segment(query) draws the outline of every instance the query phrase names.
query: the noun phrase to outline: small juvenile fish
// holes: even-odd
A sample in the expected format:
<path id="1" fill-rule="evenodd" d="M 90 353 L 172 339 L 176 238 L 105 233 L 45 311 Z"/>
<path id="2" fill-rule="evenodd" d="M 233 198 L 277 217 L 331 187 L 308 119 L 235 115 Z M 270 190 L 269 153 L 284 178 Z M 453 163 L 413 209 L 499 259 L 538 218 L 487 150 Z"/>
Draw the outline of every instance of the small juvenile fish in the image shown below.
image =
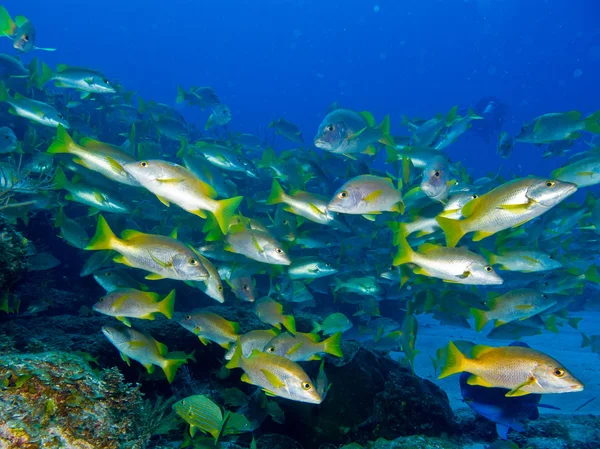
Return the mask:
<path id="1" fill-rule="evenodd" d="M 287 121 L 282 118 L 278 120 L 274 120 L 269 124 L 269 128 L 274 129 L 276 134 L 281 136 L 295 143 L 299 144 L 303 144 L 304 142 L 300 129 L 294 124 Z"/>
<path id="2" fill-rule="evenodd" d="M 292 315 L 283 315 L 283 306 L 269 297 L 263 297 L 255 302 L 254 312 L 261 321 L 265 323 L 280 329 L 282 324 L 290 333 L 295 334 L 296 330 L 295 319 Z"/>
<path id="3" fill-rule="evenodd" d="M 271 234 L 261 231 L 249 229 L 242 225 L 237 225 L 226 235 L 226 250 L 266 264 L 281 265 L 290 265 L 291 261 L 281 244 Z"/>
<path id="4" fill-rule="evenodd" d="M 503 158 L 508 158 L 511 154 L 514 147 L 514 140 L 507 132 L 503 132 L 498 136 L 497 149 L 497 154 Z"/>
<path id="5" fill-rule="evenodd" d="M 171 320 L 174 310 L 175 294 L 175 290 L 173 290 L 161 300 L 157 293 L 150 292 L 146 292 L 130 288 L 115 289 L 101 298 L 92 308 L 95 311 L 106 315 L 115 317 L 125 325 L 131 328 L 131 324 L 128 318 L 135 318 L 149 320 L 154 320 L 157 313 L 159 313 Z"/>
<path id="6" fill-rule="evenodd" d="M 205 126 L 205 130 L 207 130 L 217 126 L 223 126 L 231 121 L 232 116 L 230 108 L 226 105 L 222 104 L 219 104 L 212 107 L 213 112 L 209 117 Z"/>
<path id="7" fill-rule="evenodd" d="M 337 312 L 332 314 L 325 318 L 322 324 L 320 324 L 313 320 L 313 333 L 321 332 L 325 335 L 331 335 L 339 332 L 343 333 L 352 328 L 353 326 L 352 322 L 342 313 Z"/>
<path id="8" fill-rule="evenodd" d="M 577 379 L 561 364 L 556 360 L 549 356 L 533 349 L 516 346 L 494 347 L 479 345 L 473 347 L 471 351 L 472 358 L 467 358 L 451 341 L 448 346 L 448 353 L 446 363 L 441 372 L 439 378 L 444 378 L 453 374 L 464 372 L 472 373 L 467 382 L 470 385 L 508 389 L 506 397 L 520 396 L 532 393 L 542 394 L 578 392 L 584 390 L 584 385 Z"/>

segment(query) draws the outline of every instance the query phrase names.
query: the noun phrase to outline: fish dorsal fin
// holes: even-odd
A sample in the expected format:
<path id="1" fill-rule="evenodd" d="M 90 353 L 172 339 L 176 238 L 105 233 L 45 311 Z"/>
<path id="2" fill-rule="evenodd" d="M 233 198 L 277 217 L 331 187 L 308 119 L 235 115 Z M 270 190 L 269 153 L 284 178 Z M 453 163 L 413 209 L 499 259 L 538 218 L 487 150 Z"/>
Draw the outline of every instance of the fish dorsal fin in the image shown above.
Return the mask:
<path id="1" fill-rule="evenodd" d="M 462 207 L 461 212 L 462 215 L 467 218 L 471 216 L 479 206 L 481 203 L 481 196 L 478 197 L 473 199 L 468 202 Z"/>
<path id="2" fill-rule="evenodd" d="M 145 235 L 145 234 L 139 231 L 131 229 L 128 229 L 121 232 L 121 239 L 125 240 L 129 240 L 133 238 Z"/>
<path id="3" fill-rule="evenodd" d="M 80 145 L 86 148 L 106 148 L 108 145 L 102 142 L 93 139 L 88 137 L 84 137 L 80 139 Z"/>
<path id="4" fill-rule="evenodd" d="M 490 346 L 484 345 L 475 345 L 471 350 L 471 354 L 473 358 L 477 358 L 483 355 L 484 354 L 494 350 L 495 348 Z"/>
<path id="5" fill-rule="evenodd" d="M 29 21 L 25 16 L 19 15 L 20 16 L 16 16 L 14 19 L 15 24 L 19 27 L 21 27 Z"/>
<path id="6" fill-rule="evenodd" d="M 375 127 L 376 125 L 375 119 L 373 115 L 369 112 L 367 111 L 363 111 L 358 114 L 366 121 L 366 122 L 369 127 Z"/>
<path id="7" fill-rule="evenodd" d="M 275 387 L 275 389 L 280 389 L 286 385 L 275 375 L 275 374 L 268 370 L 264 368 L 260 370 L 263 374 L 269 383 Z"/>
<path id="8" fill-rule="evenodd" d="M 425 254 L 441 249 L 443 247 L 434 244 L 428 243 L 422 243 L 418 248 L 418 252 Z"/>
<path id="9" fill-rule="evenodd" d="M 304 334 L 305 337 L 310 340 L 316 343 L 320 341 L 320 336 L 316 333 L 307 333 L 309 334 Z"/>
<path id="10" fill-rule="evenodd" d="M 60 73 L 65 71 L 69 69 L 71 67 L 66 64 L 58 64 L 56 67 L 56 71 Z"/>

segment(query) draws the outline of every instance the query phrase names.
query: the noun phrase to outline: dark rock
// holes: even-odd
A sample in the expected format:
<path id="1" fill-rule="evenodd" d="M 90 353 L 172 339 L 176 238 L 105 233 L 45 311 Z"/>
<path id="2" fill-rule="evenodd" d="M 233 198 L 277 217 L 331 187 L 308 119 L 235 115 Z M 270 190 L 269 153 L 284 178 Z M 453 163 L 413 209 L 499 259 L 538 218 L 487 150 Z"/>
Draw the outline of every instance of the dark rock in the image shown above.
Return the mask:
<path id="1" fill-rule="evenodd" d="M 12 285 L 16 283 L 20 279 L 27 266 L 26 255 L 26 250 L 27 240 L 19 233 L 0 215 L 0 290 L 4 292 Z"/>

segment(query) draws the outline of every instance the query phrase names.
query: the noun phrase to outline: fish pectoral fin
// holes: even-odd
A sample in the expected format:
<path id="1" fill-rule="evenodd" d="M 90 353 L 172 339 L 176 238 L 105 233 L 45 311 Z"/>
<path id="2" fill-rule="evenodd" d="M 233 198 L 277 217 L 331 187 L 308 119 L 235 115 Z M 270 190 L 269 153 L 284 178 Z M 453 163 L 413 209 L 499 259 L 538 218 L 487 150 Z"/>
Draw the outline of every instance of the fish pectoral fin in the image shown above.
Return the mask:
<path id="1" fill-rule="evenodd" d="M 199 337 L 199 339 L 203 345 L 207 346 L 210 342 L 211 341 L 203 337 Z"/>
<path id="2" fill-rule="evenodd" d="M 264 368 L 260 370 L 263 374 L 269 383 L 275 387 L 277 389 L 283 388 L 285 384 L 273 373 Z"/>
<path id="3" fill-rule="evenodd" d="M 346 138 L 347 141 L 351 141 L 356 139 L 364 132 L 369 128 L 367 127 L 365 127 L 353 134 L 348 135 Z"/>
<path id="4" fill-rule="evenodd" d="M 494 387 L 494 385 L 493 385 L 481 377 L 474 374 L 473 374 L 468 378 L 467 383 L 469 385 L 487 387 Z"/>
<path id="5" fill-rule="evenodd" d="M 375 190 L 370 193 L 363 198 L 362 201 L 368 203 L 376 201 L 376 200 L 382 196 L 384 192 L 380 189 L 381 190 Z"/>
<path id="6" fill-rule="evenodd" d="M 96 190 L 93 193 L 94 199 L 100 203 L 104 204 L 106 200 L 105 199 L 104 195 L 100 192 Z"/>
<path id="7" fill-rule="evenodd" d="M 106 160 L 111 168 L 113 170 L 118 173 L 119 173 L 123 172 L 123 168 L 121 164 L 114 159 L 110 157 L 106 157 Z"/>
<path id="8" fill-rule="evenodd" d="M 131 366 L 130 360 L 128 356 L 121 352 L 120 354 L 122 359 L 122 360 L 126 362 L 128 366 Z"/>
<path id="9" fill-rule="evenodd" d="M 537 382 L 535 377 L 532 375 L 530 375 L 527 380 L 506 393 L 505 397 L 514 397 L 523 396 L 531 393 L 528 392 L 523 390 L 524 387 L 531 385 Z"/>
<path id="10" fill-rule="evenodd" d="M 460 275 L 455 276 L 460 279 L 467 279 L 471 274 L 471 272 L 469 271 L 465 271 Z"/>
<path id="11" fill-rule="evenodd" d="M 184 178 L 156 178 L 156 181 L 160 183 L 179 183 L 184 181 Z"/>
<path id="12" fill-rule="evenodd" d="M 153 261 L 163 268 L 171 268 L 173 267 L 173 263 L 172 260 L 168 262 L 164 262 L 155 257 L 152 253 L 149 253 L 150 256 Z"/>
<path id="13" fill-rule="evenodd" d="M 526 203 L 516 204 L 506 204 L 497 206 L 498 209 L 501 209 L 515 213 L 521 213 L 526 212 L 533 202 L 530 201 Z"/>
<path id="14" fill-rule="evenodd" d="M 325 213 L 315 205 L 314 204 L 309 202 L 308 205 L 312 211 L 314 213 L 317 215 L 322 215 Z"/>
<path id="15" fill-rule="evenodd" d="M 128 327 L 131 327 L 131 324 L 129 319 L 128 318 L 128 317 L 121 316 L 117 316 L 116 319 L 118 320 Z"/>
<path id="16" fill-rule="evenodd" d="M 144 278 L 147 280 L 160 280 L 165 279 L 165 276 L 158 274 L 154 273 L 150 273 Z"/>
<path id="17" fill-rule="evenodd" d="M 253 384 L 251 380 L 247 374 L 245 372 L 241 377 L 241 381 L 249 384 Z"/>

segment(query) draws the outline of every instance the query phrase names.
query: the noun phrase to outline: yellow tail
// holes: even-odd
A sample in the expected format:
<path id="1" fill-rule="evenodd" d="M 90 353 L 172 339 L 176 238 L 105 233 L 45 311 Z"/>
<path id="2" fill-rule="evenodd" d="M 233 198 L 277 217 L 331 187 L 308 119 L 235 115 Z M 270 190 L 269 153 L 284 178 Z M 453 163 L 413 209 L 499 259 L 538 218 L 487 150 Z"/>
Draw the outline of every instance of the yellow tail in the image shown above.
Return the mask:
<path id="1" fill-rule="evenodd" d="M 448 247 L 455 247 L 463 236 L 467 233 L 463 228 L 463 224 L 461 220 L 456 220 L 444 217 L 436 217 L 436 220 L 442 229 L 445 234 L 446 238 L 446 243 Z"/>
<path id="2" fill-rule="evenodd" d="M 77 146 L 71 137 L 66 130 L 62 125 L 58 125 L 56 138 L 50 146 L 46 152 L 51 154 L 66 153 L 73 153 L 73 149 L 77 147 Z"/>
<path id="3" fill-rule="evenodd" d="M 110 250 L 115 249 L 116 245 L 120 240 L 113 232 L 110 228 L 104 217 L 101 215 L 98 216 L 98 221 L 95 235 L 93 237 L 90 241 L 88 245 L 83 249 L 87 250 Z"/>
<path id="4" fill-rule="evenodd" d="M 222 233 L 227 234 L 231 220 L 244 197 L 238 196 L 233 198 L 217 201 L 217 205 L 213 213 L 214 216 L 218 223 Z"/>
<path id="5" fill-rule="evenodd" d="M 174 311 L 174 307 L 176 292 L 174 288 L 165 298 L 159 302 L 158 307 L 158 311 L 162 314 L 169 319 L 173 319 L 172 318 Z"/>
<path id="6" fill-rule="evenodd" d="M 340 331 L 327 339 L 323 341 L 324 352 L 342 358 L 343 356 L 340 345 L 342 334 Z"/>
<path id="7" fill-rule="evenodd" d="M 438 377 L 438 379 L 441 379 L 457 373 L 464 372 L 464 364 L 467 359 L 460 351 L 451 340 L 448 345 L 447 351 L 446 362 L 442 368 L 441 373 Z"/>

